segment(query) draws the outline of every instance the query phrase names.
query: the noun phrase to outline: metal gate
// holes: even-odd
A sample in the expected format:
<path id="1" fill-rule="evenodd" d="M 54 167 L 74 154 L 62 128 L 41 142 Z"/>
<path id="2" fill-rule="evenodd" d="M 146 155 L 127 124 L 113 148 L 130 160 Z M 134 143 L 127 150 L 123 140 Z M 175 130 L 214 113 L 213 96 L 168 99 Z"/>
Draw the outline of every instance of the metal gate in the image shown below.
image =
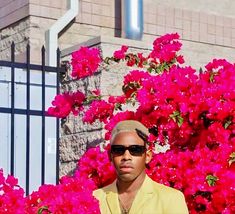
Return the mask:
<path id="1" fill-rule="evenodd" d="M 60 74 L 64 72 L 64 69 L 60 67 L 60 51 L 57 49 L 57 67 L 45 66 L 45 47 L 41 48 L 41 65 L 30 64 L 30 46 L 28 45 L 26 49 L 26 63 L 21 63 L 15 62 L 15 46 L 12 42 L 11 51 L 11 61 L 0 61 L 0 168 L 3 168 L 5 174 L 11 174 L 18 178 L 20 186 L 24 188 L 27 195 L 44 183 L 58 183 L 59 175 L 59 120 L 47 115 L 46 111 L 55 95 L 59 93 L 59 82 Z"/>

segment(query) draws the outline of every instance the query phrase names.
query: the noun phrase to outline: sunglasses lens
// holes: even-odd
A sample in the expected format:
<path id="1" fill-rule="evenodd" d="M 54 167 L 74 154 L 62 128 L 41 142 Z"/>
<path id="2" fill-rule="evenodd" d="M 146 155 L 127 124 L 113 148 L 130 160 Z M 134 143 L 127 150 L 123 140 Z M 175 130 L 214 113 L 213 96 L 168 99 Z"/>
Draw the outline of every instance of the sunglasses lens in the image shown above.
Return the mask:
<path id="1" fill-rule="evenodd" d="M 111 153 L 115 155 L 123 155 L 125 152 L 125 147 L 121 145 L 112 145 L 111 148 Z"/>
<path id="2" fill-rule="evenodd" d="M 145 146 L 137 145 L 133 145 L 129 147 L 129 151 L 131 155 L 135 156 L 139 156 L 143 154 L 145 151 Z"/>
<path id="3" fill-rule="evenodd" d="M 126 147 L 122 145 L 112 145 L 111 148 L 111 152 L 114 156 L 115 155 L 119 156 L 124 154 L 126 150 L 129 150 L 130 154 L 134 156 L 139 156 L 143 154 L 146 150 L 145 146 L 137 145 L 132 145 L 128 147 Z"/>

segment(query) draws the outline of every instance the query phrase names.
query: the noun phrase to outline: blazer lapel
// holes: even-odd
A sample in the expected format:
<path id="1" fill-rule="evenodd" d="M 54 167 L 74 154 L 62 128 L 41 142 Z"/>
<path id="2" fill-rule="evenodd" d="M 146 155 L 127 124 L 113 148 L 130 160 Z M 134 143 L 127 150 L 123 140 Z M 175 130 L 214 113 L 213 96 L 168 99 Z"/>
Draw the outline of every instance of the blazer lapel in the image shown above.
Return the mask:
<path id="1" fill-rule="evenodd" d="M 145 179 L 135 198 L 132 205 L 129 213 L 131 214 L 135 214 L 140 212 L 140 211 L 143 207 L 144 204 L 149 201 L 149 200 L 153 195 L 153 190 L 150 178 L 146 175 Z"/>
<path id="2" fill-rule="evenodd" d="M 106 200 L 111 214 L 112 213 L 121 213 L 118 199 L 118 194 L 116 186 L 116 182 L 117 181 L 113 182 L 109 189 L 107 190 L 106 195 Z"/>

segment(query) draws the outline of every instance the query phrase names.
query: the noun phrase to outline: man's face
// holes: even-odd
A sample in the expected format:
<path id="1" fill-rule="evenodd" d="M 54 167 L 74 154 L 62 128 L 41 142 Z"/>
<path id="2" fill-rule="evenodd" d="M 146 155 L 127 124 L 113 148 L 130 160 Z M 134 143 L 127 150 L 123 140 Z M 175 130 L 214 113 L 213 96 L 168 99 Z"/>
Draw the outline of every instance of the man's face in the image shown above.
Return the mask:
<path id="1" fill-rule="evenodd" d="M 151 158 L 149 153 L 144 152 L 143 154 L 139 155 L 131 155 L 129 151 L 130 150 L 126 150 L 123 155 L 116 155 L 111 153 L 110 156 L 116 170 L 117 175 L 119 179 L 123 181 L 128 182 L 132 181 L 137 178 L 140 174 L 144 172 L 145 168 L 145 164 L 149 162 Z M 145 145 L 143 140 L 134 132 L 120 132 L 115 138 L 112 143 L 112 145 L 124 145 L 122 146 L 128 147 L 132 145 L 139 145 L 143 146 Z"/>

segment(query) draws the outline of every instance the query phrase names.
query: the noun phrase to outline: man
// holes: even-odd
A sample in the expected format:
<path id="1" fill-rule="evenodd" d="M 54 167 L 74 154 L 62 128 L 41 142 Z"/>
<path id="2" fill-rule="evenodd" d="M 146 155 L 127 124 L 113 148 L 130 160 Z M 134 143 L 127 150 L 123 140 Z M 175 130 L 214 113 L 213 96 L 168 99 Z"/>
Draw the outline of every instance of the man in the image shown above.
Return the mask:
<path id="1" fill-rule="evenodd" d="M 186 214 L 188 211 L 183 194 L 179 191 L 155 182 L 148 177 L 145 172 L 145 167 L 150 161 L 152 156 L 152 152 L 146 148 L 148 148 L 147 142 L 148 130 L 144 125 L 137 121 L 131 120 L 127 120 L 118 123 L 112 131 L 111 140 L 110 158 L 116 170 L 117 178 L 113 183 L 101 189 L 94 191 L 94 196 L 99 200 L 101 213 L 104 214 L 177 214 Z"/>

